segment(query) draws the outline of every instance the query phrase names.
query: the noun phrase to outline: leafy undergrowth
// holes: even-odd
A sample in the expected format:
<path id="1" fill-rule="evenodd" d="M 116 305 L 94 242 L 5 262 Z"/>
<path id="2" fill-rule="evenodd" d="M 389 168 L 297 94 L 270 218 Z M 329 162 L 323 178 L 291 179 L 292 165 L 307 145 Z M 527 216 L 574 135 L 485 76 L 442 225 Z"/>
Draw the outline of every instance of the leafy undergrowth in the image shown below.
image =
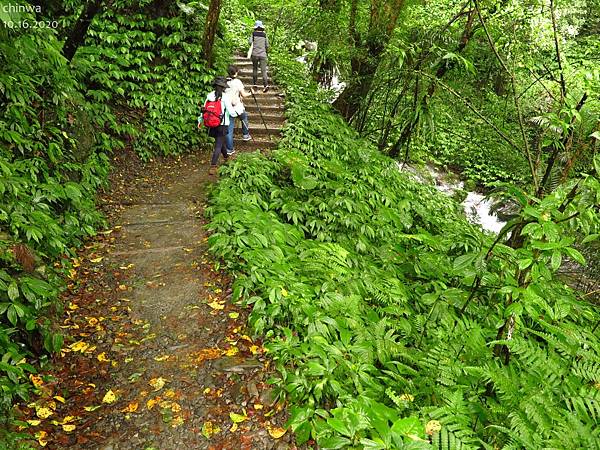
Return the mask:
<path id="1" fill-rule="evenodd" d="M 269 349 L 280 374 L 273 382 L 293 406 L 289 423 L 300 443 L 314 438 L 322 448 L 420 449 L 443 448 L 599 448 L 600 342 L 594 332 L 595 311 L 553 276 L 563 253 L 581 259 L 558 231 L 568 211 L 554 209 L 565 199 L 569 189 L 525 211 L 530 225 L 523 233 L 533 236 L 533 246 L 516 250 L 496 242 L 466 221 L 453 201 L 398 171 L 396 164 L 359 137 L 319 99 L 314 86 L 308 85 L 301 66 L 281 56 L 275 58 L 279 84 L 286 85 L 288 121 L 280 148 L 268 155 L 243 155 L 221 170 L 221 180 L 212 196 L 210 209 L 211 250 L 238 274 L 233 297 L 253 307 L 249 320 L 256 333 L 270 338 Z M 531 266 L 531 281 L 521 287 L 512 273 Z M 508 338 L 498 341 L 503 322 L 511 323 Z M 588 200 L 599 183 L 592 178 L 586 181 Z M 497 357 L 498 348 L 510 350 L 510 361 Z"/>

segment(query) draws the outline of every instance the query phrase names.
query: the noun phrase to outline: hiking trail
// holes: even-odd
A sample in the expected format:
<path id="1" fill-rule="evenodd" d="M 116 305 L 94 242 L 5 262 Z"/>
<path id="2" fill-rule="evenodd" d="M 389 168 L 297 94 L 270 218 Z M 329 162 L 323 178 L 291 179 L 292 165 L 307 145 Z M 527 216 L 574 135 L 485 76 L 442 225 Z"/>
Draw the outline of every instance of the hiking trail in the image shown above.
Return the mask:
<path id="1" fill-rule="evenodd" d="M 110 222 L 110 229 L 86 244 L 75 260 L 69 287 L 64 296 L 65 311 L 61 325 L 66 336 L 63 354 L 56 357 L 50 373 L 53 377 L 39 382 L 43 395 L 35 403 L 22 408 L 24 415 L 32 419 L 42 410 L 52 415 L 33 431 L 39 443 L 50 449 L 70 448 L 111 450 L 126 449 L 294 449 L 289 431 L 282 436 L 286 410 L 274 403 L 273 390 L 265 383 L 272 371 L 260 340 L 253 340 L 245 326 L 247 311 L 230 303 L 231 279 L 223 271 L 215 270 L 215 262 L 207 252 L 208 233 L 203 229 L 203 215 L 210 178 L 208 172 L 211 149 L 175 158 L 157 159 L 143 166 L 134 154 L 120 153 L 115 157 L 110 191 L 101 196 L 101 205 Z M 284 122 L 282 101 L 275 86 L 268 92 L 257 91 L 256 96 L 268 129 L 264 127 L 252 96 L 246 101 L 253 141 L 242 142 L 239 124 L 236 128 L 236 151 L 246 151 L 273 148 Z M 247 86 L 251 84 L 251 63 L 244 58 L 235 58 L 241 70 L 241 79 Z"/>

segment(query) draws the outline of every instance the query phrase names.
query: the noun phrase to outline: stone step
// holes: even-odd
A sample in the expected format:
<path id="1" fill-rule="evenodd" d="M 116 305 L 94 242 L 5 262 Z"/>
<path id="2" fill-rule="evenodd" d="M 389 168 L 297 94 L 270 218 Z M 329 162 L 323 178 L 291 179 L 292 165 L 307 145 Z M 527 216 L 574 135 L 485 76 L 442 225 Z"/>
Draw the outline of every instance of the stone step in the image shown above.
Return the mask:
<path id="1" fill-rule="evenodd" d="M 262 126 L 262 122 L 263 118 L 267 124 L 272 124 L 275 126 L 282 126 L 286 120 L 283 115 L 271 114 L 266 114 L 263 110 L 262 119 L 260 113 L 256 110 L 249 114 L 249 119 L 251 124 L 255 122 L 256 123 L 260 123 Z M 240 123 L 236 120 L 236 126 Z"/>
<path id="2" fill-rule="evenodd" d="M 263 124 L 254 124 L 250 123 L 250 133 L 255 139 L 257 135 L 264 136 L 262 135 L 280 136 L 281 128 L 274 127 L 268 123 L 266 130 Z M 234 136 L 242 138 L 242 129 L 236 127 Z"/>
<path id="3" fill-rule="evenodd" d="M 267 104 L 269 105 L 261 104 L 259 102 L 260 112 L 257 106 L 253 103 L 254 104 L 246 104 L 246 111 L 250 114 L 254 113 L 259 114 L 262 112 L 263 116 L 280 114 L 281 116 L 284 112 L 284 109 L 282 105 L 276 106 L 278 105 Z"/>

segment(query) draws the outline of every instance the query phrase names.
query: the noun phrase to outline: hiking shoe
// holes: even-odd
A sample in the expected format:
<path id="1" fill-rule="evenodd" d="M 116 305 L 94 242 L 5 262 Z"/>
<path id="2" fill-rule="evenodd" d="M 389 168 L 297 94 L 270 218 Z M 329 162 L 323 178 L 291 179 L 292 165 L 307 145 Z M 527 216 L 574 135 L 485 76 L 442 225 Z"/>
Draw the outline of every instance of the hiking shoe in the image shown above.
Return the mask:
<path id="1" fill-rule="evenodd" d="M 232 149 L 230 152 L 228 149 L 227 154 L 229 156 L 230 156 L 234 154 L 235 154 L 235 150 Z"/>
<path id="2" fill-rule="evenodd" d="M 212 176 L 212 175 L 216 175 L 217 171 L 217 166 L 212 166 L 211 164 L 211 167 L 209 169 L 208 174 Z"/>
<path id="3" fill-rule="evenodd" d="M 267 87 L 266 85 L 263 90 L 264 93 L 266 93 L 269 89 L 268 85 Z"/>
<path id="4" fill-rule="evenodd" d="M 243 135 L 243 141 L 250 141 L 252 139 L 251 136 L 252 135 L 246 134 L 248 135 Z"/>

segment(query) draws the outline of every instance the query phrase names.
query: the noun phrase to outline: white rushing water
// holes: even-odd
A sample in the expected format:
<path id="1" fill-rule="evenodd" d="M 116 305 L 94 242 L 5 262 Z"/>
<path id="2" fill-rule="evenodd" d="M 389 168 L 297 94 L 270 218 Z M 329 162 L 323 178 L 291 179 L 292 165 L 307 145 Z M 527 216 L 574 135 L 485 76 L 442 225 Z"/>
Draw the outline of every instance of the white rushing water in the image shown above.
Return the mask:
<path id="1" fill-rule="evenodd" d="M 467 218 L 473 223 L 479 224 L 484 230 L 496 233 L 498 233 L 506 223 L 499 219 L 491 210 L 492 206 L 492 202 L 479 192 L 472 191 L 467 193 L 465 200 L 462 203 Z M 464 183 L 461 181 L 449 181 L 446 174 L 431 165 L 426 166 L 427 172 L 425 175 L 421 173 L 416 169 L 408 165 L 404 166 L 401 163 L 397 162 L 399 169 L 413 174 L 416 179 L 423 183 L 432 183 L 437 190 L 451 196 L 458 190 L 464 189 Z"/>

